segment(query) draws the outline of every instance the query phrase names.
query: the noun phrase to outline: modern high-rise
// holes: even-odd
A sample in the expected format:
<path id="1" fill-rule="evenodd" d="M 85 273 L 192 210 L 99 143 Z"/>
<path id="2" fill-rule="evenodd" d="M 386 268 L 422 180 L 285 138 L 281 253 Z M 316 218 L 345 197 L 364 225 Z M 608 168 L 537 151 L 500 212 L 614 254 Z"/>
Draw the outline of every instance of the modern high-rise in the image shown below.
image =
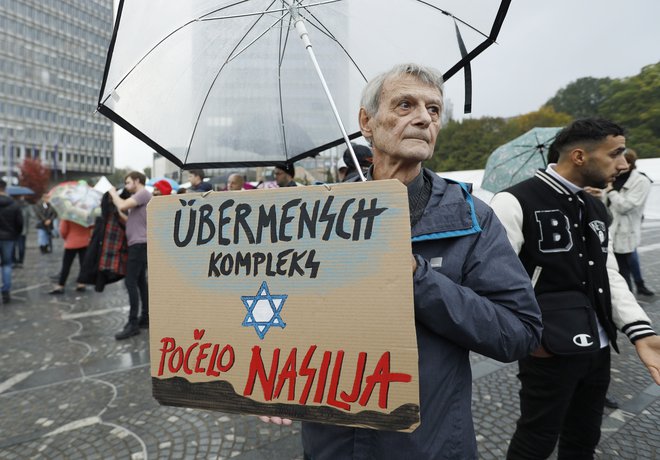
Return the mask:
<path id="1" fill-rule="evenodd" d="M 113 173 L 113 124 L 95 111 L 113 24 L 113 0 L 0 0 L 0 171 L 2 176 L 16 176 L 17 167 L 26 157 L 39 158 L 53 169 L 54 179 L 75 179 Z"/>

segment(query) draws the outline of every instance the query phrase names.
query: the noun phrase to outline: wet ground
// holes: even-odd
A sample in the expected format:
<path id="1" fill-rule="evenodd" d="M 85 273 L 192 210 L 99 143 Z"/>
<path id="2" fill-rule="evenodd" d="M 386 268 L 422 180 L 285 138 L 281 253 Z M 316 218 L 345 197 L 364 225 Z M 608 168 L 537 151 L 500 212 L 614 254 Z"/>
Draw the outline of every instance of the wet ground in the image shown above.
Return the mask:
<path id="1" fill-rule="evenodd" d="M 108 286 L 102 294 L 90 290 L 80 293 L 73 290 L 77 266 L 73 268 L 65 295 L 59 296 L 47 295 L 51 285 L 50 276 L 58 273 L 61 260 L 61 240 L 55 240 L 55 253 L 43 255 L 35 247 L 29 247 L 25 268 L 15 269 L 11 303 L 0 307 L 0 459 L 204 459 L 208 458 L 269 459 L 302 459 L 299 424 L 287 427 L 265 424 L 250 416 L 160 406 L 152 397 L 148 350 L 148 330 L 125 341 L 116 341 L 113 336 L 125 323 L 128 310 L 126 292 L 122 282 Z M 613 354 L 611 395 L 622 405 L 618 410 L 607 409 L 597 458 L 651 459 L 660 458 L 660 388 L 654 384 L 625 337 L 620 336 L 621 355 Z M 472 354 L 473 374 L 473 406 L 481 459 L 502 459 L 518 413 L 517 365 L 501 363 Z M 640 254 L 647 285 L 660 292 L 660 220 L 645 223 Z M 659 330 L 660 326 L 660 296 L 639 299 Z M 186 298 L 182 293 L 181 306 L 185 306 Z"/>

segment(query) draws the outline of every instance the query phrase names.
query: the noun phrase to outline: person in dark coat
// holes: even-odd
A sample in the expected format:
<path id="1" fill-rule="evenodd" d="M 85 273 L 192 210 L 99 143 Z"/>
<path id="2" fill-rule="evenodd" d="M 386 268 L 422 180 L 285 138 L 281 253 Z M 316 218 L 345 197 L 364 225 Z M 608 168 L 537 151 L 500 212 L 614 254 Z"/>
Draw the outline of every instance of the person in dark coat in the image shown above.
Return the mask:
<path id="1" fill-rule="evenodd" d="M 317 460 L 372 459 L 477 459 L 477 447 L 471 411 L 471 373 L 469 352 L 474 351 L 501 361 L 513 361 L 528 354 L 538 346 L 541 334 L 541 317 L 529 279 L 507 239 L 505 231 L 488 206 L 471 195 L 466 185 L 445 180 L 421 166 L 422 161 L 432 158 L 443 106 L 442 77 L 438 71 L 413 64 L 404 64 L 374 78 L 364 88 L 359 117 L 362 134 L 371 143 L 374 156 L 366 180 L 399 179 L 408 189 L 412 239 L 412 253 L 409 261 L 414 292 L 414 307 L 419 360 L 420 425 L 413 433 L 394 432 L 307 422 L 301 424 L 305 457 Z M 277 423 L 289 423 L 286 419 L 272 417 L 264 419 Z"/>
<path id="2" fill-rule="evenodd" d="M 588 193 L 588 187 L 603 189 L 628 167 L 624 154 L 626 143 L 623 127 L 602 118 L 587 118 L 574 121 L 558 133 L 550 149 L 557 161 L 529 178 L 495 195 L 490 204 L 507 230 L 508 238 L 533 282 L 537 299 L 542 311 L 544 328 L 541 347 L 519 360 L 520 414 L 507 454 L 508 459 L 544 459 L 549 457 L 557 444 L 558 459 L 592 459 L 599 441 L 606 394 L 610 380 L 610 346 L 617 352 L 617 329 L 626 334 L 656 384 L 660 385 L 660 339 L 652 328 L 649 317 L 637 302 L 618 270 L 607 226 L 609 215 L 603 202 Z"/>
<path id="3" fill-rule="evenodd" d="M 50 253 L 52 250 L 52 238 L 54 227 L 54 222 L 57 217 L 57 213 L 49 202 L 48 196 L 45 196 L 34 205 L 34 210 L 37 221 L 36 227 L 38 234 L 38 242 L 40 250 L 42 254 Z"/>
<path id="4" fill-rule="evenodd" d="M 0 261 L 2 268 L 2 286 L 1 291 L 3 304 L 9 303 L 11 299 L 10 293 L 12 281 L 12 274 L 14 251 L 15 244 L 23 229 L 23 217 L 21 209 L 15 201 L 6 192 L 7 183 L 3 180 L 0 180 Z"/>
<path id="5" fill-rule="evenodd" d="M 279 187 L 293 187 L 299 185 L 294 181 L 295 173 L 295 167 L 292 163 L 287 163 L 275 167 L 273 173 L 276 182 Z"/>

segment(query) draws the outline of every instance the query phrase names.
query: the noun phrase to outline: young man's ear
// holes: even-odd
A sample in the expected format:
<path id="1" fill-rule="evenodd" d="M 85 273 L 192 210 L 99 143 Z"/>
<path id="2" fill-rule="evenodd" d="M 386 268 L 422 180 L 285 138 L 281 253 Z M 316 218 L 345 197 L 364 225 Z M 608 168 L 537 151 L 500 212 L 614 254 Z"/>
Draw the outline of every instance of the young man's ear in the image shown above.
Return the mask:
<path id="1" fill-rule="evenodd" d="M 579 148 L 574 148 L 569 154 L 570 157 L 572 161 L 575 165 L 581 166 L 584 164 L 585 160 L 585 156 L 586 152 L 583 150 Z"/>

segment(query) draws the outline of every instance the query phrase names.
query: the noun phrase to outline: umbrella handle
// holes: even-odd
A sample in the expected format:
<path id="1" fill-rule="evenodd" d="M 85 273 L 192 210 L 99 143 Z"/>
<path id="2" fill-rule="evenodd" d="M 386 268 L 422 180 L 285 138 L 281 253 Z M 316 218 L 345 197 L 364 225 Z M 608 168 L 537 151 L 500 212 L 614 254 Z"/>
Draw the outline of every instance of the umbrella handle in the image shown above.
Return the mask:
<path id="1" fill-rule="evenodd" d="M 335 104 L 334 99 L 328 87 L 322 71 L 316 58 L 312 45 L 310 41 L 308 32 L 301 16 L 296 14 L 294 25 L 311 59 L 317 74 L 320 80 L 327 98 L 332 109 L 333 113 L 352 158 L 358 172 L 359 176 L 362 181 L 366 181 L 358 161 L 351 144 L 347 133 Z"/>

